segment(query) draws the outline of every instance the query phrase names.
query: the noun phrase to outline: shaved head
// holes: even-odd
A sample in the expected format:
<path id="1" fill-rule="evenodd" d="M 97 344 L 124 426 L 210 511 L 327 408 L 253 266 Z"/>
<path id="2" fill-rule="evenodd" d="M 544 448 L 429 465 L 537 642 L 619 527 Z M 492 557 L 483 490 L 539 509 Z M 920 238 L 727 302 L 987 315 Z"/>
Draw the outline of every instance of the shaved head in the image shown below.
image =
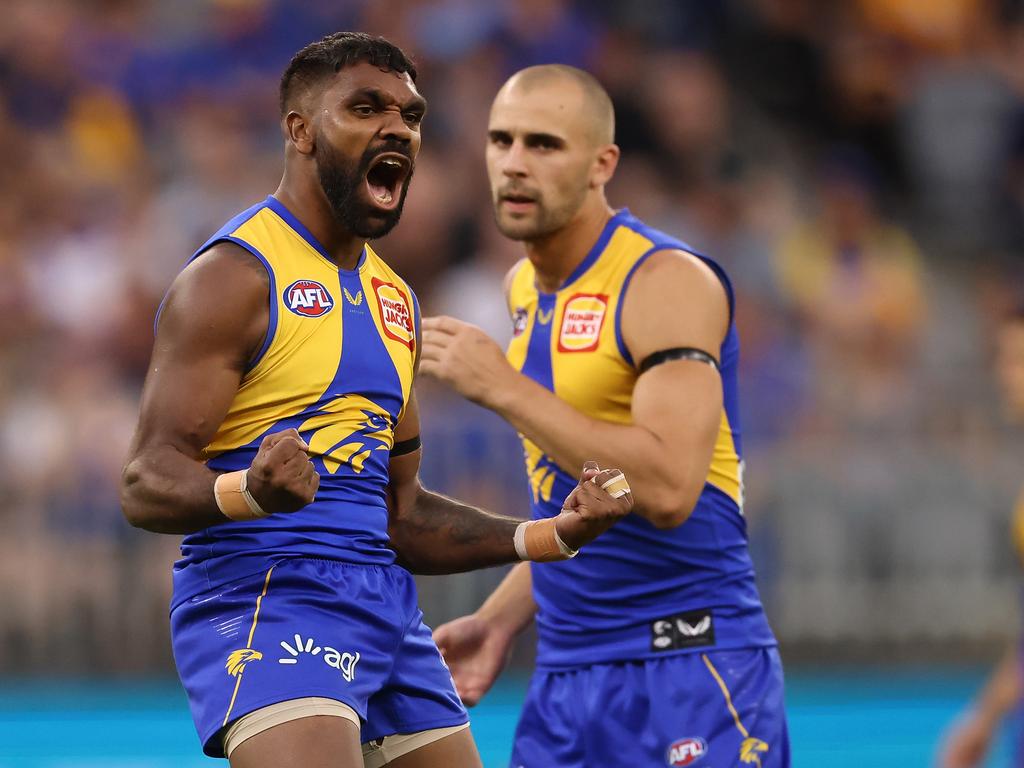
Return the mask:
<path id="1" fill-rule="evenodd" d="M 567 89 L 565 96 L 578 95 L 581 109 L 579 116 L 586 132 L 595 145 L 611 144 L 614 140 L 614 111 L 611 99 L 602 85 L 590 74 L 578 68 L 561 64 L 548 64 L 529 67 L 514 74 L 504 85 L 496 96 L 496 101 L 503 99 L 514 99 L 518 95 L 529 94 L 539 89 Z"/>

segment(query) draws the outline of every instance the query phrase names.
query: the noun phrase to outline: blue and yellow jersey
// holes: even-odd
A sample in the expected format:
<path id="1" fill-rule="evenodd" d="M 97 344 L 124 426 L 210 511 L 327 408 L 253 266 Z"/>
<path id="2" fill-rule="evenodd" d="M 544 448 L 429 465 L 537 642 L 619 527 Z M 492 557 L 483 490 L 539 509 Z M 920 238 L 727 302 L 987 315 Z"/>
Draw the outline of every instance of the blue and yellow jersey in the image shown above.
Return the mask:
<path id="1" fill-rule="evenodd" d="M 738 336 L 732 320 L 719 353 L 724 400 L 719 431 L 705 487 L 689 520 L 674 530 L 659 530 L 637 514 L 631 515 L 582 550 L 574 560 L 532 566 L 537 612 L 539 667 L 558 668 L 716 648 L 761 647 L 775 644 L 757 593 L 742 509 L 742 458 L 737 395 Z M 634 272 L 652 253 L 670 248 L 695 253 L 688 245 L 650 228 L 623 209 L 610 220 L 589 254 L 555 294 L 537 290 L 533 265 L 524 259 L 510 280 L 509 299 L 515 334 L 506 353 L 512 365 L 588 416 L 616 424 L 630 424 L 632 392 L 638 377 L 637 366 L 621 334 L 622 303 Z M 577 482 L 579 468 L 559 466 L 528 439 L 522 439 L 534 519 L 554 516 Z M 696 254 L 715 271 L 727 291 L 731 315 L 734 296 L 727 276 L 715 262 Z"/>
<path id="2" fill-rule="evenodd" d="M 204 452 L 208 467 L 221 472 L 249 467 L 264 436 L 294 427 L 310 447 L 310 457 L 322 479 L 314 502 L 299 511 L 246 522 L 227 522 L 187 536 L 182 543 L 182 558 L 175 566 L 175 602 L 242 576 L 264 571 L 280 558 L 299 556 L 373 564 L 391 564 L 395 556 L 387 546 L 387 506 L 388 462 L 395 428 L 408 402 L 413 377 L 418 307 L 413 291 L 366 245 L 355 270 L 339 269 L 305 227 L 272 196 L 231 220 L 195 253 L 193 260 L 218 242 L 229 241 L 242 246 L 264 265 L 270 277 L 269 324 L 264 344 L 246 371 L 222 424 Z"/>

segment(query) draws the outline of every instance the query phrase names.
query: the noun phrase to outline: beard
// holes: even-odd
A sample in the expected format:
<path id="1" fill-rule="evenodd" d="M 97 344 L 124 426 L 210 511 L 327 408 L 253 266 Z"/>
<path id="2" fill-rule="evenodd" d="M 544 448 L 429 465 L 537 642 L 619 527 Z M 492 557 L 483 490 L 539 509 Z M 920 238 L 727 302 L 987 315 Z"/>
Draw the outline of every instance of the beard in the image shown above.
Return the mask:
<path id="1" fill-rule="evenodd" d="M 493 207 L 494 218 L 498 229 L 506 237 L 515 241 L 528 242 L 540 240 L 560 230 L 572 220 L 584 203 L 587 192 L 586 187 L 582 187 L 569 198 L 556 205 L 548 205 L 541 195 L 535 197 L 536 207 L 533 216 L 522 218 L 514 218 L 501 210 L 500 197 L 495 200 Z"/>
<path id="2" fill-rule="evenodd" d="M 366 150 L 358 163 L 353 166 L 325 141 L 317 141 L 315 152 L 319 181 L 332 210 L 335 220 L 346 230 L 364 239 L 373 239 L 382 237 L 389 233 L 399 221 L 413 173 L 414 165 L 407 147 L 398 142 L 386 141 L 374 148 Z M 385 152 L 396 152 L 408 158 L 410 163 L 409 171 L 401 186 L 398 205 L 394 209 L 387 211 L 374 206 L 369 200 L 366 190 L 366 175 L 375 158 Z"/>

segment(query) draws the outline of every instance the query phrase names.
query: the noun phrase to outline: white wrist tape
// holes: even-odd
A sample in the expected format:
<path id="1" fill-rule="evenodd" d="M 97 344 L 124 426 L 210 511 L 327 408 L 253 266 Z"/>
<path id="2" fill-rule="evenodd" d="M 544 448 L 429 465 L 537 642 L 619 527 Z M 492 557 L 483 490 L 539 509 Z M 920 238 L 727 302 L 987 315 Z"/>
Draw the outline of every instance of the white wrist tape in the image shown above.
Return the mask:
<path id="1" fill-rule="evenodd" d="M 558 534 L 554 517 L 541 520 L 526 521 L 518 525 L 514 534 L 513 541 L 517 554 L 521 560 L 537 562 L 550 562 L 570 559 L 578 554 L 578 550 L 571 549 L 561 538 Z"/>
<path id="2" fill-rule="evenodd" d="M 248 489 L 247 484 L 247 470 L 240 470 L 219 475 L 215 481 L 214 490 L 217 506 L 224 515 L 232 520 L 239 521 L 259 519 L 267 517 L 269 513 L 264 511 Z"/>

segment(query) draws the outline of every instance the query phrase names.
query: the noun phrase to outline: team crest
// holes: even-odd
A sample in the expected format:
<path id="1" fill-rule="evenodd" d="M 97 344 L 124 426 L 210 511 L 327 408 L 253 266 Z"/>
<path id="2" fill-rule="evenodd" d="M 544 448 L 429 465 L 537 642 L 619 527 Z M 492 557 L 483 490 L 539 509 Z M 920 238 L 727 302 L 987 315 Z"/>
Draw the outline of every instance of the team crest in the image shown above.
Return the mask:
<path id="1" fill-rule="evenodd" d="M 240 675 L 248 663 L 261 660 L 264 656 L 261 652 L 248 648 L 236 650 L 230 653 L 227 661 L 225 665 L 226 670 L 231 676 L 236 677 Z"/>
<path id="2" fill-rule="evenodd" d="M 381 319 L 384 331 L 387 337 L 406 345 L 412 350 L 415 343 L 415 333 L 413 321 L 413 315 L 409 301 L 405 293 L 392 283 L 373 278 L 372 283 L 377 299 Z"/>
<path id="3" fill-rule="evenodd" d="M 300 316 L 313 318 L 323 316 L 333 308 L 335 302 L 324 285 L 316 281 L 310 280 L 297 280 L 284 290 L 283 299 L 286 306 L 290 311 Z"/>
<path id="4" fill-rule="evenodd" d="M 565 304 L 558 341 L 559 352 L 589 352 L 597 349 L 607 309 L 608 296 L 601 294 L 574 294 Z"/>
<path id="5" fill-rule="evenodd" d="M 691 738 L 678 739 L 669 746 L 666 758 L 667 764 L 673 768 L 694 765 L 708 752 L 707 742 L 702 738 Z"/>
<path id="6" fill-rule="evenodd" d="M 765 742 L 757 738 L 749 737 L 742 742 L 740 752 L 740 759 L 741 763 L 761 766 L 761 761 L 760 754 L 769 752 L 769 747 Z"/>
<path id="7" fill-rule="evenodd" d="M 528 311 L 522 307 L 517 307 L 514 312 L 512 317 L 513 327 L 513 337 L 517 337 L 524 333 L 526 329 L 528 320 Z"/>

